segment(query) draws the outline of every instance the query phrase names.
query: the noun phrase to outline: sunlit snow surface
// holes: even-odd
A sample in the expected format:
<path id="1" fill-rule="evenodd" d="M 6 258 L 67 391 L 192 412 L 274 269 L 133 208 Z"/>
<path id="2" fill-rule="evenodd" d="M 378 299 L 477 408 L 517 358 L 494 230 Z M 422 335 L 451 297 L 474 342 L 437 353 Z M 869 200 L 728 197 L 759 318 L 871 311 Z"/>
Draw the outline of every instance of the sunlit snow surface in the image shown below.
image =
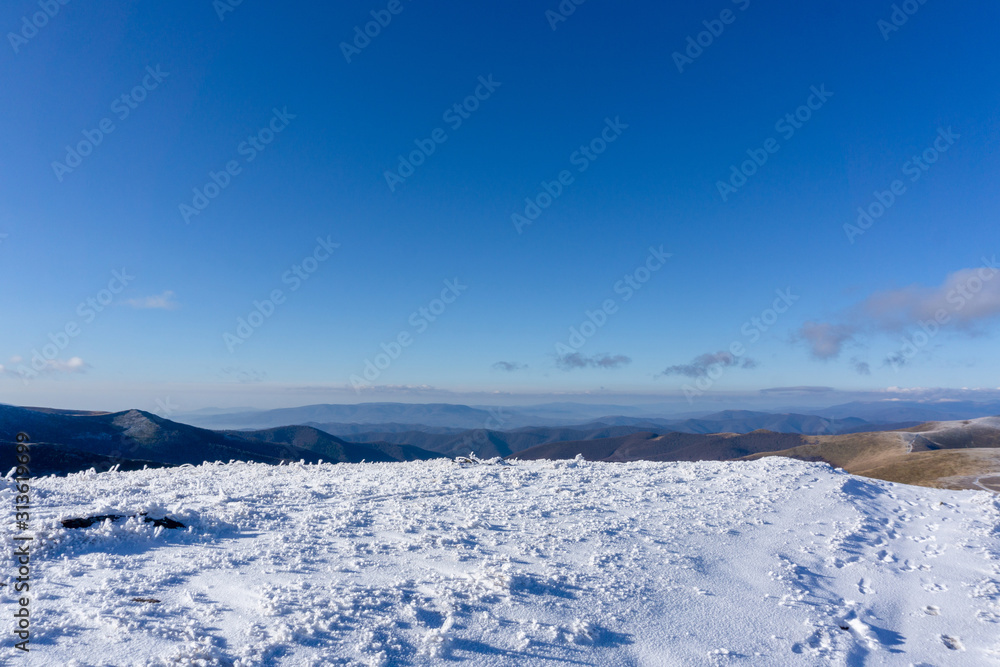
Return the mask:
<path id="1" fill-rule="evenodd" d="M 467 465 L 445 460 L 414 463 L 272 467 L 245 463 L 40 479 L 34 482 L 31 654 L 14 656 L 10 593 L 4 596 L 3 658 L 34 665 L 325 665 L 329 664 L 740 665 L 996 665 L 1000 655 L 1000 500 L 987 492 L 954 492 L 904 486 L 853 477 L 820 465 L 772 457 L 751 463 L 587 463 L 578 461 Z M 99 514 L 141 512 L 180 519 L 190 530 L 165 530 L 132 520 L 73 530 L 62 528 L 58 519 Z M 0 479 L 0 507 L 13 513 L 12 481 Z M 1 527 L 5 554 L 13 551 L 11 520 Z M 14 569 L 7 560 L 0 581 L 9 581 Z"/>

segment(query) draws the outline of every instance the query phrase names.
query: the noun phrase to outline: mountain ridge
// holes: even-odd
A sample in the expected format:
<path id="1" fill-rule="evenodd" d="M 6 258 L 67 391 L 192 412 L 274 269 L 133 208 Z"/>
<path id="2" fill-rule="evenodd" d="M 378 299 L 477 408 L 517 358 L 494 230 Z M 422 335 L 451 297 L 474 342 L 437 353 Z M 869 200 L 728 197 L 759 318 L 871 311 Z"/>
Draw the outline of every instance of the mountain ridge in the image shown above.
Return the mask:
<path id="1" fill-rule="evenodd" d="M 26 432 L 32 444 L 32 460 L 40 472 L 63 474 L 85 470 L 91 467 L 105 469 L 118 464 L 124 469 L 132 469 L 146 465 L 198 465 L 207 461 L 237 460 L 273 464 L 299 460 L 314 463 L 324 460 L 334 462 L 422 460 L 441 456 L 415 447 L 401 447 L 388 443 L 365 445 L 347 442 L 319 430 L 303 426 L 257 432 L 234 432 L 214 431 L 172 421 L 141 410 L 72 416 L 67 414 L 43 412 L 9 406 L 0 406 L 0 447 L 1 461 L 17 465 L 13 454 L 17 433 Z"/>

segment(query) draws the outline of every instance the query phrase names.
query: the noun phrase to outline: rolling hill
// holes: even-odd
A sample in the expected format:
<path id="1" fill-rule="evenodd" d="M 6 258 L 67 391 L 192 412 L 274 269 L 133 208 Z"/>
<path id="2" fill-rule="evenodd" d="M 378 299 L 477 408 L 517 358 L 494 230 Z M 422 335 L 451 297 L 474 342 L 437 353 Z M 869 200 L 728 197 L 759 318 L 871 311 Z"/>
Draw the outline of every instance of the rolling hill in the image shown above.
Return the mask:
<path id="1" fill-rule="evenodd" d="M 824 436 L 778 433 L 762 430 L 745 434 L 725 433 L 714 434 L 638 433 L 627 436 L 594 440 L 548 443 L 523 450 L 509 457 L 524 460 L 582 458 L 595 461 L 636 461 L 753 460 L 769 456 L 780 456 L 807 461 L 821 461 L 854 474 L 895 482 L 955 489 L 982 489 L 1000 492 L 1000 416 L 969 420 L 928 423 L 898 431 L 869 432 Z"/>
<path id="2" fill-rule="evenodd" d="M 578 454 L 591 461 L 625 462 L 642 460 L 653 461 L 686 461 L 713 460 L 717 461 L 737 459 L 753 453 L 783 449 L 798 445 L 802 442 L 802 436 L 797 434 L 784 434 L 761 430 L 745 434 L 726 433 L 714 434 L 693 434 L 674 432 L 661 435 L 645 432 L 619 437 L 582 441 L 552 443 L 527 449 L 516 454 L 512 457 L 521 460 L 560 459 L 574 458 Z"/>
<path id="3" fill-rule="evenodd" d="M 322 456 L 325 461 L 358 463 L 362 461 L 377 462 L 424 460 L 441 457 L 441 455 L 411 445 L 382 442 L 376 442 L 360 444 L 348 442 L 315 428 L 307 426 L 287 426 L 269 429 L 250 431 L 226 432 L 235 437 L 304 449 Z"/>
<path id="4" fill-rule="evenodd" d="M 864 433 L 836 436 L 812 436 L 804 438 L 803 444 L 786 449 L 754 454 L 746 458 L 751 460 L 767 456 L 781 456 L 808 461 L 823 461 L 854 474 L 896 482 L 946 488 L 965 489 L 981 488 L 1000 492 L 1000 417 L 986 417 L 971 420 L 934 422 L 895 432 Z"/>
<path id="5" fill-rule="evenodd" d="M 895 430 L 819 435 L 758 429 L 747 432 L 711 432 L 651 431 L 640 426 L 593 423 L 572 427 L 533 427 L 503 431 L 476 429 L 457 432 L 377 431 L 354 434 L 349 441 L 309 425 L 285 425 L 258 430 L 216 431 L 174 422 L 140 410 L 111 413 L 21 408 L 0 405 L 0 466 L 14 467 L 14 438 L 20 430 L 30 434 L 33 444 L 32 464 L 35 474 L 62 474 L 90 469 L 106 470 L 116 465 L 125 470 L 231 460 L 276 464 L 289 461 L 349 463 L 409 461 L 474 454 L 486 458 L 498 456 L 523 460 L 584 458 L 595 461 L 723 461 L 777 456 L 823 462 L 856 474 L 891 481 L 930 486 L 1000 490 L 1000 417 L 930 422 Z M 689 430 L 723 422 L 747 428 L 762 419 L 791 428 L 811 429 L 823 425 L 821 418 L 804 415 L 729 411 L 682 422 Z M 834 422 L 838 428 L 856 428 L 858 419 Z"/>
<path id="6" fill-rule="evenodd" d="M 207 461 L 248 461 L 273 464 L 302 460 L 314 463 L 322 460 L 334 462 L 380 461 L 385 462 L 434 458 L 440 455 L 415 448 L 386 443 L 360 444 L 347 442 L 311 427 L 289 427 L 262 431 L 218 432 L 175 422 L 138 410 L 117 413 L 75 414 L 60 412 L 48 412 L 0 405 L 0 466 L 14 467 L 14 443 L 17 433 L 26 432 L 32 441 L 32 462 L 36 474 L 63 474 L 89 469 L 105 470 L 117 464 L 123 469 L 140 468 L 144 465 L 198 465 Z"/>
<path id="7" fill-rule="evenodd" d="M 356 425 L 346 433 L 330 430 L 330 425 L 313 424 L 319 428 L 354 442 L 364 443 L 380 441 L 413 445 L 450 456 L 467 455 L 471 453 L 487 457 L 512 455 L 545 444 L 619 437 L 645 432 L 660 434 L 671 433 L 709 434 L 728 433 L 749 433 L 754 431 L 765 430 L 781 433 L 841 433 L 859 430 L 891 430 L 914 425 L 909 423 L 879 426 L 860 420 L 844 420 L 834 421 L 807 415 L 758 413 L 733 411 L 709 416 L 702 419 L 689 419 L 681 421 L 640 419 L 625 417 L 610 417 L 603 421 L 563 427 L 530 427 L 502 431 L 477 429 L 443 433 L 426 431 L 419 428 L 403 431 L 364 431 L 362 426 Z"/>
<path id="8" fill-rule="evenodd" d="M 463 456 L 473 453 L 481 457 L 507 456 L 541 444 L 578 440 L 590 440 L 628 435 L 645 431 L 641 427 L 624 426 L 592 425 L 588 427 L 533 427 L 506 431 L 484 430 L 466 430 L 455 433 L 441 434 L 419 431 L 397 432 L 373 432 L 344 436 L 345 438 L 357 443 L 386 442 L 412 445 L 449 456 Z"/>
<path id="9" fill-rule="evenodd" d="M 838 419 L 854 417 L 874 422 L 888 423 L 892 422 L 913 421 L 922 422 L 956 420 L 985 417 L 1000 414 L 1000 402 L 982 402 L 949 400 L 933 401 L 917 401 L 886 400 L 882 401 L 857 401 L 809 411 L 823 417 Z"/>

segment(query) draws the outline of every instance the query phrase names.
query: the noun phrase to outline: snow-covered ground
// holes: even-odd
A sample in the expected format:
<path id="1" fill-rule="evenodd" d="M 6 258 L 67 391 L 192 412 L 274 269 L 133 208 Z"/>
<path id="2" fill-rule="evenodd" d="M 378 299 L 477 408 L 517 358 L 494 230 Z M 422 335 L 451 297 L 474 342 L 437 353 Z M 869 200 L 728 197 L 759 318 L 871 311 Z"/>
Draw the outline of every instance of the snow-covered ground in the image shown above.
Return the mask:
<path id="1" fill-rule="evenodd" d="M 208 665 L 446 664 L 502 665 L 994 665 L 1000 663 L 1000 497 L 989 493 L 940 491 L 856 478 L 828 467 L 774 457 L 747 463 L 589 463 L 578 461 L 467 465 L 445 460 L 414 463 L 269 467 L 243 463 L 41 479 L 34 482 L 31 654 L 25 657 L 13 648 L 11 594 L 4 592 L 1 662 L 47 665 L 203 664 Z M 63 529 L 58 520 L 102 513 L 168 515 L 190 527 L 171 531 L 132 519 L 80 529 Z M 5 553 L 13 552 L 13 482 L 0 479 L 0 507 L 12 515 L 0 528 Z M 7 559 L 0 582 L 15 576 Z"/>

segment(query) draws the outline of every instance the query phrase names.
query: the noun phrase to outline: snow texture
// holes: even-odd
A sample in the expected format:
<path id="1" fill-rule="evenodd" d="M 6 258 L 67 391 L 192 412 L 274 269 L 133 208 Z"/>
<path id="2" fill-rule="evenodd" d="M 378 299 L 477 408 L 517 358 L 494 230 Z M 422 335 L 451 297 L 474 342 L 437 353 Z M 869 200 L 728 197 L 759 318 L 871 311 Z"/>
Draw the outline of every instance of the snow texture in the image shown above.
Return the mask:
<path id="1" fill-rule="evenodd" d="M 477 665 L 996 665 L 1000 659 L 1000 501 L 993 493 L 911 487 L 861 478 L 817 464 L 774 457 L 752 462 L 638 463 L 435 461 L 407 463 L 272 466 L 242 463 L 43 478 L 33 481 L 32 636 L 30 656 L 19 655 L 5 630 L 0 662 L 36 665 L 414 665 L 467 663 Z M 63 528 L 60 519 L 110 514 L 141 514 L 180 520 L 187 528 L 169 531 L 135 517 L 79 529 Z M 13 508 L 13 481 L 0 478 L 0 506 Z M 4 552 L 13 553 L 12 525 L 0 527 Z M 7 586 L 2 601 L 7 627 L 14 602 Z"/>

